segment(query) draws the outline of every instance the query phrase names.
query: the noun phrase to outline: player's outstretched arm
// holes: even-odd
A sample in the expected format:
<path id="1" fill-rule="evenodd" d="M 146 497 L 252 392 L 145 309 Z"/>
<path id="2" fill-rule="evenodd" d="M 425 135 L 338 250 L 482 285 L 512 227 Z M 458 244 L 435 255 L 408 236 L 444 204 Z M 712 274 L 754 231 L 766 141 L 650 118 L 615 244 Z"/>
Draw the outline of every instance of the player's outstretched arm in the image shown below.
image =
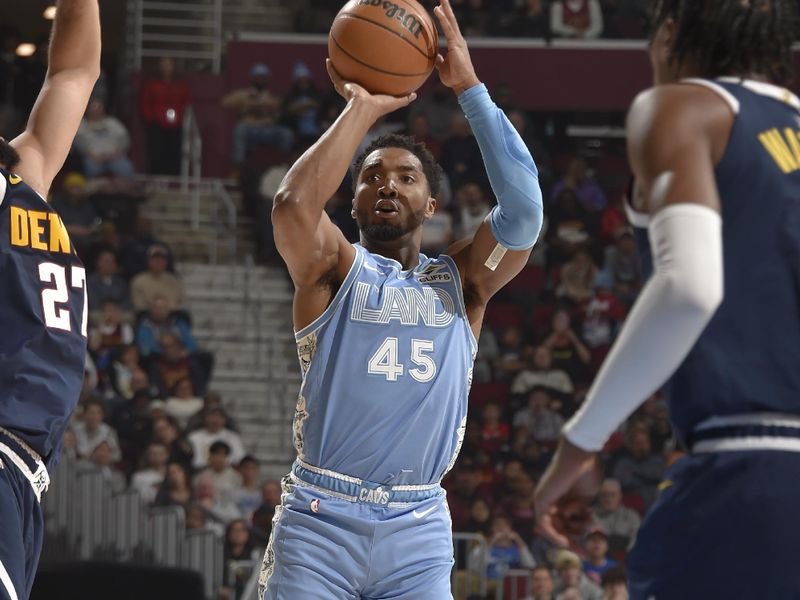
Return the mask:
<path id="1" fill-rule="evenodd" d="M 498 205 L 478 230 L 472 240 L 457 243 L 448 252 L 458 264 L 462 277 L 470 320 L 474 327 L 479 327 L 483 309 L 488 299 L 517 274 L 526 263 L 540 232 L 543 219 L 542 196 L 538 180 L 538 172 L 532 156 L 519 135 L 505 115 L 494 103 L 475 73 L 466 43 L 460 31 L 449 0 L 444 0 L 434 10 L 447 40 L 447 58 L 437 57 L 437 66 L 442 82 L 455 91 L 477 139 Z"/>
<path id="2" fill-rule="evenodd" d="M 90 95 L 100 73 L 101 37 L 98 0 L 59 0 L 50 43 L 48 72 L 42 89 L 30 115 L 26 130 L 11 143 L 22 159 L 17 173 L 35 190 L 45 198 L 53 180 L 64 164 L 87 106 Z"/>
<path id="3" fill-rule="evenodd" d="M 272 219 L 276 246 L 286 263 L 295 286 L 295 326 L 298 331 L 323 313 L 331 298 L 331 288 L 317 285 L 335 269 L 339 283 L 343 281 L 354 259 L 355 251 L 324 211 L 325 205 L 338 189 L 350 165 L 352 158 L 365 134 L 378 118 L 407 105 L 416 98 L 415 94 L 400 98 L 369 94 L 363 87 L 342 80 L 328 60 L 328 72 L 338 93 L 347 100 L 347 105 L 337 120 L 322 136 L 291 168 L 283 180 L 274 200 Z"/>
<path id="4" fill-rule="evenodd" d="M 678 368 L 715 312 L 723 297 L 722 232 L 714 168 L 722 156 L 734 118 L 728 106 L 712 92 L 698 86 L 675 85 L 658 87 L 639 95 L 628 116 L 628 154 L 644 209 L 651 214 L 649 232 L 655 272 L 642 291 L 604 364 L 590 389 L 583 406 L 565 427 L 564 436 L 551 464 L 537 487 L 537 514 L 546 515 L 551 505 L 590 469 L 594 453 L 600 450 L 618 426 Z"/>

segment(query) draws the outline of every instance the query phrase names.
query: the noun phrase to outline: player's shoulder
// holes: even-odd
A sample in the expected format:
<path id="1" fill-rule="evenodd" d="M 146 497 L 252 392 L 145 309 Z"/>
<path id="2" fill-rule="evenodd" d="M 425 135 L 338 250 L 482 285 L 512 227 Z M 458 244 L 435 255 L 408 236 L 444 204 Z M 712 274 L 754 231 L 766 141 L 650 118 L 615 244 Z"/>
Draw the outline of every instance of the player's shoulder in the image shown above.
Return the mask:
<path id="1" fill-rule="evenodd" d="M 712 85 L 705 85 L 705 80 L 688 80 L 677 83 L 654 86 L 639 93 L 634 100 L 629 111 L 627 121 L 629 134 L 656 132 L 663 128 L 673 133 L 692 132 L 696 135 L 700 131 L 712 128 L 715 122 L 732 120 L 734 114 L 730 104 L 721 92 Z"/>

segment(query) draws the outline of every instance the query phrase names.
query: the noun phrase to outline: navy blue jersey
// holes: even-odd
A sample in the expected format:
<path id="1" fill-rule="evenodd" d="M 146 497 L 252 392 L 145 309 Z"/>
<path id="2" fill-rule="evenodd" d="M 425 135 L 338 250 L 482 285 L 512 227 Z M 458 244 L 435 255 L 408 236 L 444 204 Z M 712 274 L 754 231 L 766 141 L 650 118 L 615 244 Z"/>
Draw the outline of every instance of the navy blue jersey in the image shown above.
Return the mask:
<path id="1" fill-rule="evenodd" d="M 18 177 L 0 169 L 0 426 L 16 434 L 42 456 L 51 468 L 56 459 L 68 420 L 78 400 L 83 380 L 87 329 L 86 273 L 72 245 L 63 223 L 47 202 Z"/>
<path id="2" fill-rule="evenodd" d="M 687 80 L 688 84 L 702 85 L 714 90 L 730 105 L 736 115 L 727 148 L 715 172 L 723 224 L 724 300 L 697 343 L 666 386 L 672 421 L 685 444 L 696 426 L 709 417 L 764 412 L 800 414 L 800 100 L 784 88 L 762 83 L 725 78 L 714 80 Z M 633 213 L 632 218 L 646 273 L 651 271 L 650 251 L 646 233 L 646 216 Z"/>

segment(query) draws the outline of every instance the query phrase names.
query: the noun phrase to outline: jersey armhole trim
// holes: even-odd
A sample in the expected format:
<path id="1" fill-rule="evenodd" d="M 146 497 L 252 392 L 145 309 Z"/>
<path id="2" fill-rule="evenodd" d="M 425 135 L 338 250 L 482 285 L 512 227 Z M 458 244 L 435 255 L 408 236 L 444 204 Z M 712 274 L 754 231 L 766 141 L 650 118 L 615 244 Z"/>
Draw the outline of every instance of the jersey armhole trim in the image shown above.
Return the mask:
<path id="1" fill-rule="evenodd" d="M 631 207 L 629 201 L 625 200 L 623 203 L 627 217 L 631 225 L 637 228 L 646 228 L 649 226 L 650 218 L 649 214 L 638 212 Z"/>
<path id="2" fill-rule="evenodd" d="M 353 245 L 356 251 L 354 259 L 346 277 L 330 304 L 322 314 L 310 324 L 294 334 L 296 341 L 300 341 L 308 335 L 323 326 L 332 316 L 348 293 L 361 269 L 364 259 L 362 252 L 357 245 Z"/>
<path id="3" fill-rule="evenodd" d="M 8 188 L 8 183 L 4 172 L 0 171 L 0 208 L 3 205 Z"/>
<path id="4" fill-rule="evenodd" d="M 458 304 L 468 330 L 470 339 L 472 344 L 473 352 L 476 353 L 478 349 L 478 342 L 476 339 L 469 320 L 465 304 L 463 292 L 463 285 L 461 279 L 460 273 L 454 260 L 449 255 L 441 254 L 440 258 L 445 261 L 451 271 L 454 281 L 458 298 Z"/>
<path id="5" fill-rule="evenodd" d="M 721 85 L 713 81 L 697 78 L 688 78 L 680 80 L 683 83 L 698 85 L 706 88 L 714 92 L 722 98 L 730 107 L 734 115 L 738 115 L 740 112 L 740 103 L 738 99 Z"/>

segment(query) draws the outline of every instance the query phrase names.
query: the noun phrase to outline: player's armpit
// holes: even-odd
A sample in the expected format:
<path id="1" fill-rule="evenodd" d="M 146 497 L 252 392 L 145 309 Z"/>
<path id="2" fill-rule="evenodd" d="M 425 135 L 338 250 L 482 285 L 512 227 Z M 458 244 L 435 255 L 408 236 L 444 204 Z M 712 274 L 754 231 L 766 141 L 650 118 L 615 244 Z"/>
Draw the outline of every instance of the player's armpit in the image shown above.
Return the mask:
<path id="1" fill-rule="evenodd" d="M 719 212 L 719 198 L 714 175 L 714 168 L 723 155 L 733 123 L 733 115 L 728 105 L 714 92 L 696 85 L 677 84 L 658 86 L 641 93 L 634 102 L 628 114 L 627 123 L 628 156 L 636 179 L 637 197 L 643 205 L 634 207 L 642 212 L 653 214 L 668 204 L 691 202 L 703 204 Z"/>

